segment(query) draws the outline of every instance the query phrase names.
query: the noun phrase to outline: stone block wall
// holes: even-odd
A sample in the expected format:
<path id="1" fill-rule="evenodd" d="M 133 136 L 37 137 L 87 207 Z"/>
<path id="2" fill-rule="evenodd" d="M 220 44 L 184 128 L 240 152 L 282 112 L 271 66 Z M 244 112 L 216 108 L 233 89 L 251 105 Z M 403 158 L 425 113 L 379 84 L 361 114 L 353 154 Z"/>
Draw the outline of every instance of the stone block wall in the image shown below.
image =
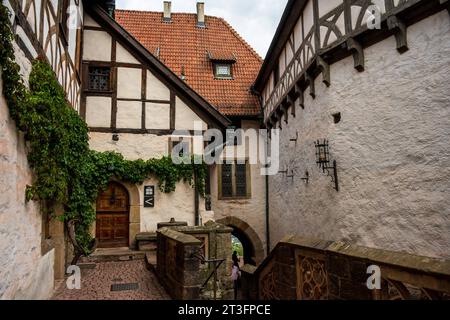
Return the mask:
<path id="1" fill-rule="evenodd" d="M 257 268 L 245 266 L 242 270 L 243 297 L 252 300 L 370 300 L 374 299 L 391 300 L 401 299 L 405 300 L 418 299 L 435 300 L 450 299 L 450 260 L 431 258 L 413 255 L 403 252 L 390 251 L 353 245 L 342 242 L 333 242 L 308 238 L 292 237 L 287 237 L 277 246 L 269 257 Z M 368 272 L 369 266 L 376 266 L 380 272 L 380 289 L 370 289 L 367 284 L 369 277 L 373 274 Z"/>
<path id="2" fill-rule="evenodd" d="M 158 277 L 172 298 L 179 300 L 194 300 L 199 298 L 201 282 L 199 271 L 200 261 L 195 256 L 199 251 L 201 245 L 201 241 L 191 236 L 167 228 L 163 228 L 157 231 L 157 241 L 158 245 L 157 258 L 157 265 L 156 272 Z"/>
<path id="3" fill-rule="evenodd" d="M 180 227 L 160 228 L 157 233 L 157 275 L 172 297 L 176 299 L 212 299 L 214 295 L 214 276 L 207 283 L 208 277 L 214 273 L 214 263 L 221 265 L 217 268 L 216 299 L 231 299 L 233 295 L 233 285 L 231 279 L 231 228 L 210 221 L 203 226 L 192 227 L 184 226 Z"/>

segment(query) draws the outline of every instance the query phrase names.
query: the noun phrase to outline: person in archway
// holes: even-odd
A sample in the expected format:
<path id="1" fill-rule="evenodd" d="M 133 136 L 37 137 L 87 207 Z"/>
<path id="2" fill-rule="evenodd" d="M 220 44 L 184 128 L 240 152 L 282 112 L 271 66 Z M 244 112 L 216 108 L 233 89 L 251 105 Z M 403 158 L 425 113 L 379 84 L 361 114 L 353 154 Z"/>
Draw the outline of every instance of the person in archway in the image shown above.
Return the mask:
<path id="1" fill-rule="evenodd" d="M 233 264 L 237 264 L 239 268 L 239 266 L 240 260 L 238 256 L 237 251 L 234 251 L 232 255 L 232 258 Z"/>
<path id="2" fill-rule="evenodd" d="M 240 269 L 239 264 L 238 262 L 233 260 L 233 264 L 231 277 L 233 281 L 234 289 L 234 299 L 237 300 L 238 289 L 240 274 Z M 239 259 L 238 260 L 239 262 Z"/>

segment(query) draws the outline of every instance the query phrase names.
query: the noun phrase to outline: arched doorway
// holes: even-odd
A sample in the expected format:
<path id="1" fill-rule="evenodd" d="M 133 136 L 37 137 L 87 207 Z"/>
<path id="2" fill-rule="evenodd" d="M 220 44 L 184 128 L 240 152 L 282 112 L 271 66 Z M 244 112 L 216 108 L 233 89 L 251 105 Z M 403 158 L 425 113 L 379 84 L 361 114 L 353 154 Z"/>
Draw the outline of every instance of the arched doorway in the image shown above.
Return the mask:
<path id="1" fill-rule="evenodd" d="M 232 228 L 233 230 L 232 235 L 239 239 L 243 247 L 244 260 L 244 264 L 257 265 L 263 261 L 265 257 L 264 248 L 262 243 L 260 239 L 257 234 L 251 226 L 244 221 L 236 217 L 229 216 L 225 218 L 218 220 L 215 222 L 223 224 Z"/>
<path id="2" fill-rule="evenodd" d="M 238 229 L 234 227 L 233 229 L 232 236 L 236 238 L 242 247 L 242 253 L 238 253 L 238 255 L 242 254 L 243 256 L 243 263 L 245 264 L 256 265 L 256 261 L 254 260 L 255 256 L 255 252 L 254 247 L 250 240 L 248 238 L 243 232 Z M 234 251 L 237 248 L 233 248 Z"/>
<path id="3" fill-rule="evenodd" d="M 130 219 L 129 215 L 130 211 L 129 195 L 126 189 L 120 184 L 116 182 L 110 182 L 106 190 L 101 192 L 97 198 L 96 209 L 96 237 L 98 240 L 98 247 L 102 248 L 129 247 L 129 229 Z"/>

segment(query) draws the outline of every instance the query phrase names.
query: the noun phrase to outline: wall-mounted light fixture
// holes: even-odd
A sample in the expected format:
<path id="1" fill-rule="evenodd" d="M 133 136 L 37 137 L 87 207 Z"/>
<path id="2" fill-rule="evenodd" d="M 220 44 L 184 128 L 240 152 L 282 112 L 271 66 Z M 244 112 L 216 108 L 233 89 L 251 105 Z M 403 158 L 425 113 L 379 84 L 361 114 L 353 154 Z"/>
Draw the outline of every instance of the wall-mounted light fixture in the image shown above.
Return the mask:
<path id="1" fill-rule="evenodd" d="M 112 136 L 112 140 L 116 142 L 119 141 L 119 134 L 113 134 Z"/>
<path id="2" fill-rule="evenodd" d="M 332 182 L 334 183 L 336 191 L 339 191 L 339 188 L 337 172 L 337 163 L 335 159 L 332 164 L 334 165 L 330 166 L 330 162 L 329 143 L 327 139 L 322 142 L 318 140 L 315 144 L 316 152 L 316 162 L 319 167 L 320 168 L 332 178 Z M 333 170 L 332 174 L 329 170 Z"/>

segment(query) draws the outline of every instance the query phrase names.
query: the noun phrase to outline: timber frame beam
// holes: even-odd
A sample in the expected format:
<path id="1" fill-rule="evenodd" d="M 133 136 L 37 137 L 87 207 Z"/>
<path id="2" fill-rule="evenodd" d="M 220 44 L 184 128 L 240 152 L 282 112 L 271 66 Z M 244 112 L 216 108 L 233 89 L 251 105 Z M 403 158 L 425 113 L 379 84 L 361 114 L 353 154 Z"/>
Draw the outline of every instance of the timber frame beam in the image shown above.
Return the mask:
<path id="1" fill-rule="evenodd" d="M 450 0 L 404 0 L 398 5 L 394 5 L 394 0 L 386 0 L 386 12 L 381 15 L 381 29 L 371 29 L 362 22 L 364 18 L 359 17 L 356 28 L 352 26 L 351 7 L 357 3 L 362 6 L 362 12 L 366 11 L 371 4 L 370 0 L 347 0 L 324 16 L 319 18 L 317 11 L 318 0 L 311 0 L 314 5 L 314 24 L 310 33 L 306 34 L 298 49 L 274 88 L 265 102 L 263 108 L 266 125 L 275 119 L 281 122 L 281 117 L 271 115 L 280 113 L 288 96 L 295 97 L 291 114 L 295 117 L 295 99 L 299 99 L 299 105 L 304 108 L 303 92 L 309 87 L 309 93 L 314 99 L 316 96 L 315 79 L 322 73 L 322 81 L 327 87 L 331 85 L 330 65 L 339 61 L 349 56 L 353 56 L 355 69 L 359 72 L 363 72 L 365 67 L 365 60 L 364 49 L 391 36 L 395 36 L 398 53 L 405 53 L 408 49 L 407 31 L 408 27 L 436 13 L 446 9 L 450 11 Z M 257 93 L 262 91 L 271 73 L 271 66 L 269 62 L 263 67 L 254 86 Z M 280 37 L 280 41 L 275 38 L 266 60 L 277 61 L 276 55 L 280 48 L 284 48 L 282 41 L 286 36 Z M 280 25 L 277 35 L 283 30 L 287 34 L 291 34 L 299 18 L 297 15 L 296 19 L 286 18 L 285 25 Z M 345 17 L 345 34 L 338 32 L 333 24 L 341 14 Z M 338 39 L 330 43 L 330 31 L 323 36 L 320 32 L 320 27 L 326 27 L 338 34 Z M 306 1 L 298 1 L 297 4 L 302 6 L 301 12 L 304 8 Z M 310 56 L 309 60 L 303 58 Z M 298 15 L 298 9 L 294 13 Z"/>

